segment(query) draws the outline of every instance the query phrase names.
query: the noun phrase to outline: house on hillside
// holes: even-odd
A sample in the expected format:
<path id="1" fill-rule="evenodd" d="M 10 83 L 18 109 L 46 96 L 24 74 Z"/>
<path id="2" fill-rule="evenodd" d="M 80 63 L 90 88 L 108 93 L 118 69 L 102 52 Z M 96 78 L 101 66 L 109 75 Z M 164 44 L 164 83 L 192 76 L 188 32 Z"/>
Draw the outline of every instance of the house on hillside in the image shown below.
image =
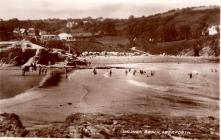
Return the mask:
<path id="1" fill-rule="evenodd" d="M 68 21 L 70 22 L 67 22 L 66 26 L 67 28 L 71 28 L 75 26 L 78 26 L 78 22 L 72 21 Z"/>
<path id="2" fill-rule="evenodd" d="M 27 34 L 26 29 L 22 28 L 15 28 L 13 31 L 13 35 L 18 38 L 24 38 Z"/>
<path id="3" fill-rule="evenodd" d="M 20 32 L 22 36 L 26 35 L 26 29 L 22 28 L 21 27 Z"/>
<path id="4" fill-rule="evenodd" d="M 220 31 L 220 25 L 214 25 L 210 26 L 206 28 L 205 27 L 202 31 L 202 36 L 210 36 L 218 34 Z"/>
<path id="5" fill-rule="evenodd" d="M 47 35 L 47 31 L 41 30 L 39 32 L 39 36 L 46 35 Z"/>
<path id="6" fill-rule="evenodd" d="M 20 29 L 19 28 L 15 28 L 13 31 L 13 35 L 16 37 L 20 37 L 21 35 Z"/>
<path id="7" fill-rule="evenodd" d="M 58 35 L 59 39 L 62 40 L 68 41 L 72 41 L 73 39 L 72 35 L 67 33 L 61 33 L 59 34 Z"/>
<path id="8" fill-rule="evenodd" d="M 41 35 L 41 39 L 40 37 L 41 41 L 57 40 L 59 40 L 59 37 L 56 35 Z"/>
<path id="9" fill-rule="evenodd" d="M 213 25 L 209 27 L 208 30 L 208 34 L 210 35 L 214 35 L 218 34 L 219 29 L 220 29 L 219 25 Z"/>
<path id="10" fill-rule="evenodd" d="M 36 32 L 35 28 L 28 28 L 27 31 L 27 36 L 31 38 L 35 38 L 36 36 Z"/>

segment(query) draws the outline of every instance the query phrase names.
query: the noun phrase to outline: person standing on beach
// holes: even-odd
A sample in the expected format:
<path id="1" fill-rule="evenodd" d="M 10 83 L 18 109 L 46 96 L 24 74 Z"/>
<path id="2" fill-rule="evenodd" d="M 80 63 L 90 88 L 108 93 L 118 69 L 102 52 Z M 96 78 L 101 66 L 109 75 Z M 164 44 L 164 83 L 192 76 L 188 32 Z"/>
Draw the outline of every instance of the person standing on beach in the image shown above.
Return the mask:
<path id="1" fill-rule="evenodd" d="M 34 62 L 33 68 L 35 72 L 37 69 L 37 67 L 35 63 Z"/>
<path id="2" fill-rule="evenodd" d="M 128 73 L 127 69 L 125 72 L 126 76 Z"/>
<path id="3" fill-rule="evenodd" d="M 193 76 L 192 71 L 189 75 L 189 76 L 191 80 Z"/>
<path id="4" fill-rule="evenodd" d="M 34 66 L 32 62 L 30 66 L 32 73 L 34 70 Z"/>
<path id="5" fill-rule="evenodd" d="M 47 66 L 45 69 L 45 74 L 47 74 Z"/>
<path id="6" fill-rule="evenodd" d="M 112 72 L 112 71 L 111 69 L 109 73 L 109 74 L 111 78 Z"/>
<path id="7" fill-rule="evenodd" d="M 151 70 L 151 76 L 154 76 L 154 71 Z"/>
<path id="8" fill-rule="evenodd" d="M 41 68 L 42 69 L 40 65 L 39 67 L 39 75 L 41 75 L 41 70 L 42 72 Z"/>
<path id="9" fill-rule="evenodd" d="M 95 76 L 97 73 L 96 69 L 94 67 L 93 72 Z"/>
<path id="10" fill-rule="evenodd" d="M 22 68 L 22 76 L 25 76 L 25 68 L 26 67 Z"/>
<path id="11" fill-rule="evenodd" d="M 140 74 L 142 75 L 143 74 L 143 70 L 140 70 Z"/>
<path id="12" fill-rule="evenodd" d="M 44 72 L 45 68 L 42 68 L 41 71 L 42 74 L 44 74 Z"/>
<path id="13" fill-rule="evenodd" d="M 136 73 L 136 70 L 134 70 L 133 75 L 137 74 Z"/>
<path id="14" fill-rule="evenodd" d="M 67 79 L 68 75 L 67 77 L 68 70 L 68 69 L 69 68 L 65 67 L 65 74 Z"/>

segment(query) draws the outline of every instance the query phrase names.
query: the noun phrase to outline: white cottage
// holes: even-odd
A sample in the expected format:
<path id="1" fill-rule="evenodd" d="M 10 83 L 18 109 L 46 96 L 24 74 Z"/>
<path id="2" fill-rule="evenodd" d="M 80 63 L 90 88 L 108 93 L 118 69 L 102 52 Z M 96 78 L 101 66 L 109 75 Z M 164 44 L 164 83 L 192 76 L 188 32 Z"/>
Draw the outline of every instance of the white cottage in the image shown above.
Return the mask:
<path id="1" fill-rule="evenodd" d="M 59 33 L 61 34 L 58 34 L 59 39 L 62 40 L 71 41 L 73 39 L 71 34 L 63 33 Z"/>
<path id="2" fill-rule="evenodd" d="M 218 34 L 217 28 L 220 28 L 219 25 L 214 25 L 208 28 L 208 33 L 209 35 L 213 35 Z"/>

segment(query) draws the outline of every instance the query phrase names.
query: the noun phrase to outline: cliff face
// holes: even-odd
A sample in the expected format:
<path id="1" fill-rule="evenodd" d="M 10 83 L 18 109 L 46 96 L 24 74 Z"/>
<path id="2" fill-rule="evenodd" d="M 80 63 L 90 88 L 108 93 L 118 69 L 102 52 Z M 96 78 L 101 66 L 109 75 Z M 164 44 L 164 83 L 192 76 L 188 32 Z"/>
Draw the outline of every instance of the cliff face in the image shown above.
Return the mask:
<path id="1" fill-rule="evenodd" d="M 192 45 L 194 46 L 186 49 L 184 49 L 178 54 L 182 55 L 189 56 L 219 56 L 220 54 L 220 48 L 219 39 L 218 37 L 220 36 L 212 36 L 214 37 L 209 37 L 200 39 L 194 44 Z"/>
<path id="2" fill-rule="evenodd" d="M 0 44 L 0 63 L 10 64 L 16 66 L 25 65 L 29 65 L 32 63 L 40 64 L 44 65 L 53 64 L 57 62 L 62 62 L 66 59 L 69 58 L 76 59 L 76 57 L 72 54 L 64 50 L 60 49 L 47 49 L 38 45 L 31 43 L 28 41 L 16 41 L 18 42 L 13 42 L 8 44 L 3 48 L 2 49 Z"/>
<path id="3" fill-rule="evenodd" d="M 0 126 L 1 136 L 29 137 L 40 137 L 73 138 L 143 138 L 154 139 L 152 138 L 163 139 L 174 138 L 179 137 L 205 139 L 219 139 L 219 119 L 209 116 L 205 118 L 185 117 L 164 117 L 159 115 L 153 116 L 137 114 L 129 114 L 116 116 L 104 114 L 83 114 L 79 113 L 73 114 L 67 117 L 65 121 L 61 124 L 51 124 L 46 126 L 42 128 L 25 130 L 17 115 L 4 113 L 0 115 Z"/>

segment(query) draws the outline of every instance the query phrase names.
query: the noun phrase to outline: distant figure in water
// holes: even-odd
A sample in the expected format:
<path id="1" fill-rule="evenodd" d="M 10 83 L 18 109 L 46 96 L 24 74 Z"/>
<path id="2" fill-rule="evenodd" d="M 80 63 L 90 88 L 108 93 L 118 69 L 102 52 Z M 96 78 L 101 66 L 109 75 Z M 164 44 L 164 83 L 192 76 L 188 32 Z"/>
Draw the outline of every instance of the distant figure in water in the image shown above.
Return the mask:
<path id="1" fill-rule="evenodd" d="M 91 64 L 90 60 L 88 63 L 89 67 Z"/>
<path id="2" fill-rule="evenodd" d="M 136 70 L 134 70 L 133 73 L 134 76 L 136 74 Z"/>
<path id="3" fill-rule="evenodd" d="M 109 74 L 111 78 L 112 72 L 112 71 L 111 69 L 109 73 Z"/>
<path id="4" fill-rule="evenodd" d="M 152 70 L 151 72 L 151 76 L 154 76 L 154 72 Z"/>
<path id="5" fill-rule="evenodd" d="M 65 71 L 66 79 L 68 76 L 67 77 L 68 69 L 68 68 L 66 66 Z"/>
<path id="6" fill-rule="evenodd" d="M 192 79 L 193 75 L 191 72 L 189 75 L 190 79 Z"/>
<path id="7" fill-rule="evenodd" d="M 129 68 L 129 73 L 131 70 L 131 68 Z"/>
<path id="8" fill-rule="evenodd" d="M 126 76 L 128 73 L 127 69 L 125 72 Z"/>
<path id="9" fill-rule="evenodd" d="M 144 73 L 143 70 L 140 70 L 140 74 L 142 75 Z"/>
<path id="10" fill-rule="evenodd" d="M 96 69 L 94 67 L 93 72 L 95 76 L 97 73 Z"/>

